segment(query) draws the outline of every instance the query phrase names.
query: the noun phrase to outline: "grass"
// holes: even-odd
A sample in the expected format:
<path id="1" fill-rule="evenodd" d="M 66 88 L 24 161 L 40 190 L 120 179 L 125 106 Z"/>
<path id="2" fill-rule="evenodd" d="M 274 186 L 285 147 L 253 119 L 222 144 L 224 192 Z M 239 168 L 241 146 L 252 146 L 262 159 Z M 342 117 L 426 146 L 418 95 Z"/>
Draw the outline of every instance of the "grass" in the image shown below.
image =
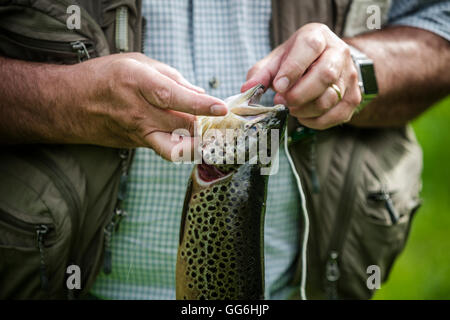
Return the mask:
<path id="1" fill-rule="evenodd" d="M 415 218 L 407 246 L 395 265 L 389 279 L 375 295 L 374 299 L 450 299 L 450 167 L 450 96 L 432 108 L 425 114 L 413 123 L 419 141 L 423 148 L 424 154 L 423 189 L 422 194 L 423 204 Z"/>

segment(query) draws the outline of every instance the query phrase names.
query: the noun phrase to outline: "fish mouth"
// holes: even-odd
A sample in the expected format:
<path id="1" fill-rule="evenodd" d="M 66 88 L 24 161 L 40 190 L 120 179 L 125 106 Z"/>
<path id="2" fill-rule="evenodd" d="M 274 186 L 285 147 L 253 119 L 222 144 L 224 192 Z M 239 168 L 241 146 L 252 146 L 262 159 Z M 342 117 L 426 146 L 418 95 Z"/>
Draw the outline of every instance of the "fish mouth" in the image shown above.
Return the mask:
<path id="1" fill-rule="evenodd" d="M 203 163 L 198 164 L 194 170 L 195 177 L 196 182 L 201 186 L 206 187 L 213 184 L 226 179 L 232 175 L 235 171 L 234 170 L 230 171 L 224 171 L 214 165 L 208 164 L 203 162 Z"/>
<path id="2" fill-rule="evenodd" d="M 223 171 L 221 171 L 218 167 L 206 163 L 202 163 L 197 166 L 198 176 L 201 180 L 208 183 L 208 182 L 212 182 L 220 179 L 225 177 L 230 174 Z"/>

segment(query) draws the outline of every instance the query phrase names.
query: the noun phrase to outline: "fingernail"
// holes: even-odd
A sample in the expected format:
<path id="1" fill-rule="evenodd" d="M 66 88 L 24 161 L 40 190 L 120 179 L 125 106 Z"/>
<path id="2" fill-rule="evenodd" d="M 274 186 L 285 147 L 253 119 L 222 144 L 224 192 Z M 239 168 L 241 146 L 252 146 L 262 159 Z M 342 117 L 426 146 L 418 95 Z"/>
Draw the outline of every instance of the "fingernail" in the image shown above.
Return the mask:
<path id="1" fill-rule="evenodd" d="M 279 79 L 278 79 L 274 85 L 277 92 L 281 92 L 281 93 L 285 92 L 289 85 L 289 79 L 287 77 L 283 77 Z"/>
<path id="2" fill-rule="evenodd" d="M 228 111 L 226 106 L 222 105 L 214 105 L 212 106 L 211 106 L 210 110 L 213 115 L 222 116 L 220 115 L 225 115 L 227 112 Z"/>

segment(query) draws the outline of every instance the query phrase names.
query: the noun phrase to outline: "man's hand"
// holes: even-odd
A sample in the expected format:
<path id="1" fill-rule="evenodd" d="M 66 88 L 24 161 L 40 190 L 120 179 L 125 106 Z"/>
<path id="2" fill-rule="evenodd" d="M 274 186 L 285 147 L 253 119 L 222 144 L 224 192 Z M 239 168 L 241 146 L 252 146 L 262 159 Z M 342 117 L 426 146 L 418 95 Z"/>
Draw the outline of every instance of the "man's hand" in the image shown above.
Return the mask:
<path id="1" fill-rule="evenodd" d="M 299 122 L 308 127 L 316 129 L 325 129 L 349 121 L 361 101 L 361 93 L 358 84 L 358 75 L 350 54 L 348 45 L 334 34 L 326 25 L 311 23 L 301 28 L 284 43 L 271 52 L 268 56 L 258 62 L 248 71 L 247 81 L 240 90 L 244 91 L 258 83 L 271 87 L 277 92 L 274 102 L 288 106 L 291 114 L 297 118 Z M 339 89 L 343 100 L 339 100 L 339 95 L 333 87 L 335 84 Z"/>
<path id="2" fill-rule="evenodd" d="M 85 92 L 90 92 L 86 105 L 87 109 L 105 119 L 104 135 L 98 143 L 133 147 L 142 146 L 150 147 L 168 160 L 172 149 L 178 142 L 171 141 L 171 132 L 177 129 L 187 129 L 193 134 L 195 115 L 224 115 L 227 111 L 224 102 L 218 99 L 204 94 L 203 90 L 194 86 L 184 79 L 178 71 L 164 64 L 137 53 L 121 55 L 115 55 L 90 61 L 79 67 L 94 73 L 94 84 L 102 84 L 93 90 L 84 87 Z"/>
<path id="3" fill-rule="evenodd" d="M 1 134 L 5 143 L 27 143 L 32 142 L 92 144 L 115 147 L 150 147 L 165 158 L 170 159 L 171 149 L 180 142 L 171 141 L 171 132 L 176 129 L 188 129 L 192 134 L 195 115 L 224 115 L 227 111 L 225 104 L 219 99 L 204 94 L 203 90 L 190 84 L 175 69 L 137 53 L 114 55 L 93 59 L 83 63 L 70 66 L 60 66 L 44 64 L 37 64 L 9 59 L 0 58 L 0 68 L 9 81 L 0 81 L 0 94 L 7 98 L 0 103 L 2 117 Z M 185 138 L 185 143 L 191 143 L 191 138 Z"/>

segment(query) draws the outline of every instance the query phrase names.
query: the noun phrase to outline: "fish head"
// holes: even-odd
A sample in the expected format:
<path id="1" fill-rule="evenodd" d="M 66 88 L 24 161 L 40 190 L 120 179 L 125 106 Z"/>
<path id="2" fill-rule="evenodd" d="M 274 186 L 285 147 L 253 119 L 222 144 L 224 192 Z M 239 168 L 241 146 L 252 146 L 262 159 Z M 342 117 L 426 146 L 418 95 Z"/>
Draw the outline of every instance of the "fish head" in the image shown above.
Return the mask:
<path id="1" fill-rule="evenodd" d="M 260 105 L 259 101 L 264 91 L 264 86 L 258 85 L 243 93 L 230 97 L 225 100 L 228 107 L 227 115 L 220 117 L 199 117 L 197 130 L 202 139 L 198 150 L 202 155 L 203 162 L 214 168 L 207 168 L 211 171 L 219 171 L 225 174 L 235 171 L 242 165 L 247 163 L 263 165 L 269 164 L 261 162 L 259 149 L 263 144 L 266 149 L 265 154 L 270 154 L 274 153 L 273 135 L 276 134 L 277 146 L 282 138 L 288 113 L 288 109 L 283 105 L 277 105 L 270 107 Z"/>

